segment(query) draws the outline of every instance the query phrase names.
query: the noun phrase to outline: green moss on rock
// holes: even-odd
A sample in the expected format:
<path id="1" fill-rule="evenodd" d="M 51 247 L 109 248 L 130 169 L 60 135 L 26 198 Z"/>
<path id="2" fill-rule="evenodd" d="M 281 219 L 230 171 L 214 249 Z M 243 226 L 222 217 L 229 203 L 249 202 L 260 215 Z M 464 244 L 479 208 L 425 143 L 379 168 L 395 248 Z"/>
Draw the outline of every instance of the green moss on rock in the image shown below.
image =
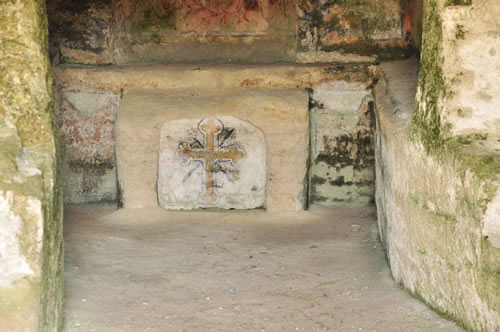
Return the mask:
<path id="1" fill-rule="evenodd" d="M 500 312 L 500 248 L 494 248 L 488 240 L 484 239 L 481 244 L 482 259 L 481 260 L 479 272 L 478 292 L 482 297 L 486 298 L 489 304 L 493 310 Z"/>
<path id="2" fill-rule="evenodd" d="M 473 134 L 471 135 L 453 137 L 443 142 L 443 149 L 442 153 L 447 154 L 454 158 L 457 162 L 459 168 L 462 169 L 462 173 L 468 170 L 474 173 L 475 176 L 480 180 L 490 183 L 495 181 L 498 173 L 500 173 L 500 156 L 496 153 L 480 147 L 475 143 L 486 139 L 485 135 L 477 134 Z"/>
<path id="3" fill-rule="evenodd" d="M 436 0 L 424 0 L 423 33 L 419 76 L 418 81 L 418 90 L 420 95 L 417 99 L 415 110 L 410 128 L 412 136 L 420 140 L 423 144 L 427 151 L 433 150 L 441 145 L 443 141 L 443 133 L 441 119 L 441 114 L 442 108 L 441 101 L 448 93 L 449 89 L 446 83 L 442 66 L 444 61 L 442 54 L 442 45 L 443 39 L 442 22 L 440 14 L 440 6 Z"/>
<path id="4" fill-rule="evenodd" d="M 446 6 L 468 6 L 472 5 L 472 0 L 446 0 L 445 5 Z"/>

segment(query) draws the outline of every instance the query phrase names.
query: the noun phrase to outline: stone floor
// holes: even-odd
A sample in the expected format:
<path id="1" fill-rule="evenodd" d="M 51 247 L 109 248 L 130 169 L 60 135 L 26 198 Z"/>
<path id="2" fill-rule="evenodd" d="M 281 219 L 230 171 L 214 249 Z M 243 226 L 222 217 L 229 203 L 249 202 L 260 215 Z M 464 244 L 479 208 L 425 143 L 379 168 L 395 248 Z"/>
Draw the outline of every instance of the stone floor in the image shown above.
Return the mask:
<path id="1" fill-rule="evenodd" d="M 374 209 L 370 207 L 354 209 L 335 209 L 315 208 L 308 212 L 276 215 L 260 211 L 192 212 L 169 212 L 159 209 L 137 210 L 116 210 L 108 205 L 67 206 L 65 213 L 66 272 L 65 301 L 66 332 L 75 331 L 89 332 L 164 331 L 463 331 L 454 324 L 442 318 L 394 284 L 378 239 Z"/>

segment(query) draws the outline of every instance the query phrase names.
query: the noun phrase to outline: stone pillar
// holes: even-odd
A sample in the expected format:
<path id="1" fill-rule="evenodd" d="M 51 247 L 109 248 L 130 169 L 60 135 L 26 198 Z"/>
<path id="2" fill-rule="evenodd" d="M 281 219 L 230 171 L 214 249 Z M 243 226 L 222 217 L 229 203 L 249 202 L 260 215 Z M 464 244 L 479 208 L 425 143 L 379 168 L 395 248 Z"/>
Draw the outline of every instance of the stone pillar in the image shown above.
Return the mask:
<path id="1" fill-rule="evenodd" d="M 2 331 L 59 331 L 62 327 L 62 265 L 63 259 L 61 190 L 57 179 L 57 141 L 54 135 L 52 81 L 48 56 L 47 21 L 44 0 L 8 0 L 0 2 L 0 326 Z"/>

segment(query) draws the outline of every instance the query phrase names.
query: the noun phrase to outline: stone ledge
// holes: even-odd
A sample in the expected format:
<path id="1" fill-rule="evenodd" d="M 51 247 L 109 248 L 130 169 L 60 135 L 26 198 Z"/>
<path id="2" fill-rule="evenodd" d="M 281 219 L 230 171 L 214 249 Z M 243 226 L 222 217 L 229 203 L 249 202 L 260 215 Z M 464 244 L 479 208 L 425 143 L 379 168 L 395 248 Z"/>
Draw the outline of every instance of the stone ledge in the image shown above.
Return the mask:
<path id="1" fill-rule="evenodd" d="M 118 92 L 122 89 L 139 88 L 172 89 L 213 90 L 222 91 L 226 89 L 281 89 L 292 88 L 307 89 L 328 81 L 342 81 L 357 82 L 369 85 L 378 77 L 378 70 L 376 66 L 365 64 L 300 65 L 294 64 L 288 64 L 258 65 L 254 64 L 236 65 L 177 64 L 171 65 L 140 65 L 118 66 L 82 66 L 60 65 L 54 68 L 56 80 L 59 89 L 88 91 L 96 91 L 109 90 Z"/>

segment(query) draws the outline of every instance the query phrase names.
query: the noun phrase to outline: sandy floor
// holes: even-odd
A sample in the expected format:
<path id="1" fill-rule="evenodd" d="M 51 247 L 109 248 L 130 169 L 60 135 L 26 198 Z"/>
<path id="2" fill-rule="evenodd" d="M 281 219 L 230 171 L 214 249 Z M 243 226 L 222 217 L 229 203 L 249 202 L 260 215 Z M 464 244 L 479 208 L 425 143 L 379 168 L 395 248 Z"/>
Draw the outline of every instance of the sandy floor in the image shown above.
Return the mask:
<path id="1" fill-rule="evenodd" d="M 65 331 L 99 332 L 118 331 L 383 331 L 463 331 L 452 323 L 446 321 L 394 284 L 377 237 L 374 209 L 315 209 L 309 212 L 276 216 L 259 211 L 247 212 L 167 212 L 159 209 L 114 211 L 113 207 L 105 205 L 67 207 L 65 212 L 66 274 Z"/>

